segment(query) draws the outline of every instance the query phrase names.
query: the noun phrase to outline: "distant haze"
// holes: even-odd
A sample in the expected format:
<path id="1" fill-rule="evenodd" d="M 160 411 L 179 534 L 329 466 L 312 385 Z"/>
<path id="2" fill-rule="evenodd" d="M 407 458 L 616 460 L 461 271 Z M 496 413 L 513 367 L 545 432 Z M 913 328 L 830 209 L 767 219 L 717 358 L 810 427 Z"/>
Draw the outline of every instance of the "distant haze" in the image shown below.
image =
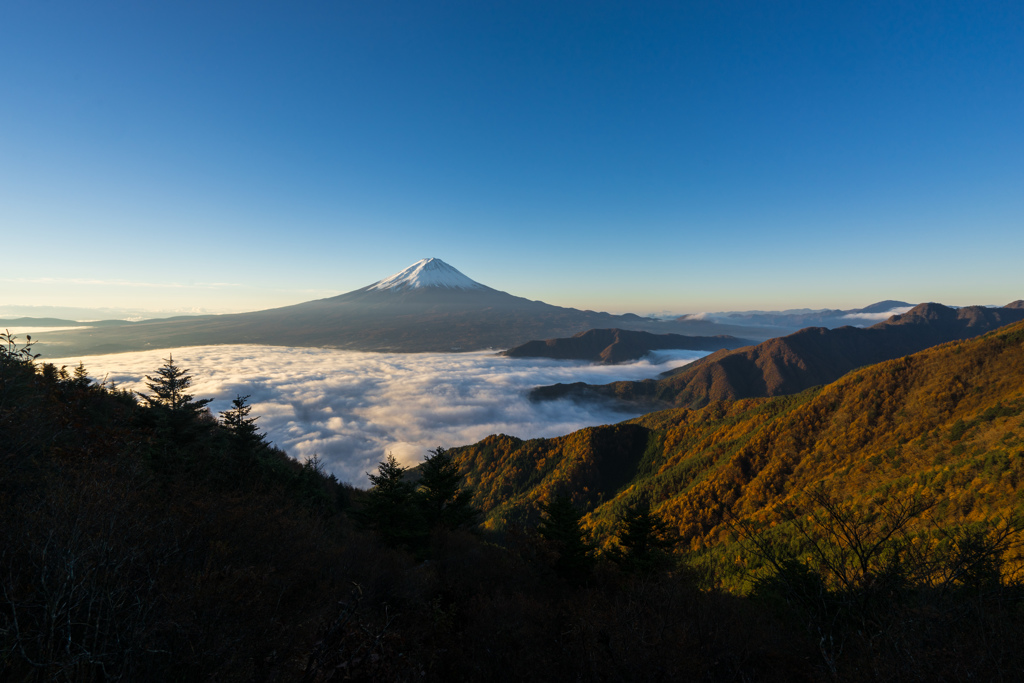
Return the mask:
<path id="1" fill-rule="evenodd" d="M 25 305 L 0 303 L 0 318 L 18 318 L 22 317 L 43 318 L 56 318 L 79 321 L 112 320 L 124 320 L 135 321 L 186 315 L 195 315 L 240 312 L 235 310 L 211 310 L 199 306 L 187 308 L 163 309 L 146 309 L 122 307 L 98 307 L 55 305 Z"/>

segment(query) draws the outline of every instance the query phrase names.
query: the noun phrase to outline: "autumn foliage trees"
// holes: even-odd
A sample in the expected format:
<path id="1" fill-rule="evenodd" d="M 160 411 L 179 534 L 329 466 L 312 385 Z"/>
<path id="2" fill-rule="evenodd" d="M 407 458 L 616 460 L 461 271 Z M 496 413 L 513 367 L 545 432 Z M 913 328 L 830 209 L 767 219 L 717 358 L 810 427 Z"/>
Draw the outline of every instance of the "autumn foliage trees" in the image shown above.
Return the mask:
<path id="1" fill-rule="evenodd" d="M 858 370 L 829 385 L 791 396 L 712 403 L 702 408 L 660 411 L 614 426 L 590 428 L 561 437 L 526 441 L 496 435 L 454 453 L 477 492 L 477 502 L 486 509 L 484 527 L 500 529 L 530 522 L 539 502 L 568 489 L 584 512 L 582 523 L 604 547 L 610 544 L 624 509 L 645 501 L 679 534 L 683 548 L 702 554 L 730 589 L 749 589 L 749 563 L 736 563 L 735 519 L 787 527 L 791 523 L 777 515 L 782 505 L 800 503 L 806 492 L 822 486 L 831 496 L 858 505 L 878 495 L 894 499 L 926 497 L 935 502 L 928 515 L 940 526 L 990 523 L 1024 513 L 1024 436 L 1024 326 L 1019 323 L 975 339 L 945 344 L 919 353 Z M 1018 546 L 1007 547 L 1006 567 L 1020 566 L 1024 556 Z"/>

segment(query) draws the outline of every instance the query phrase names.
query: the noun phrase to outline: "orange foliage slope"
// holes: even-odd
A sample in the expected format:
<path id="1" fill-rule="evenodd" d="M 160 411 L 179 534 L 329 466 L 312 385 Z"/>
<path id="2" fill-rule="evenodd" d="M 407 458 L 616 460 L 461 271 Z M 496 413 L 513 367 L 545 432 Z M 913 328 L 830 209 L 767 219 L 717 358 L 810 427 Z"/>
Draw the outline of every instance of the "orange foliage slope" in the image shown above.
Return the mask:
<path id="1" fill-rule="evenodd" d="M 1024 477 L 1024 323 L 1016 323 L 971 340 L 949 343 L 849 373 L 834 383 L 793 396 L 714 402 L 702 408 L 660 411 L 617 425 L 585 429 L 563 437 L 525 441 L 498 435 L 456 451 L 493 529 L 532 518 L 539 502 L 558 492 L 570 491 L 589 511 L 586 521 L 599 537 L 608 535 L 617 512 L 626 504 L 643 499 L 672 521 L 692 548 L 712 546 L 728 536 L 727 518 L 766 519 L 774 507 L 818 485 L 853 504 L 873 497 L 923 495 L 935 501 L 936 518 L 972 521 L 1008 515 L 1023 510 L 1020 483 Z"/>

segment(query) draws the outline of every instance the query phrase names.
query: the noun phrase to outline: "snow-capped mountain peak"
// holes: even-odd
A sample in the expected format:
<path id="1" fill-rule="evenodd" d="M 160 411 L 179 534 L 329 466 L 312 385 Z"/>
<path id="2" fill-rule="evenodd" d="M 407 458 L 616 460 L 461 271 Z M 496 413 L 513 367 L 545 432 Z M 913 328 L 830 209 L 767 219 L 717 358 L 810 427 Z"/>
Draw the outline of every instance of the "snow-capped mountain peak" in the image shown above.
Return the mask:
<path id="1" fill-rule="evenodd" d="M 453 267 L 438 258 L 427 258 L 419 261 L 399 272 L 370 286 L 367 290 L 374 291 L 406 291 L 423 288 L 474 289 L 487 289 L 486 287 L 469 278 Z"/>

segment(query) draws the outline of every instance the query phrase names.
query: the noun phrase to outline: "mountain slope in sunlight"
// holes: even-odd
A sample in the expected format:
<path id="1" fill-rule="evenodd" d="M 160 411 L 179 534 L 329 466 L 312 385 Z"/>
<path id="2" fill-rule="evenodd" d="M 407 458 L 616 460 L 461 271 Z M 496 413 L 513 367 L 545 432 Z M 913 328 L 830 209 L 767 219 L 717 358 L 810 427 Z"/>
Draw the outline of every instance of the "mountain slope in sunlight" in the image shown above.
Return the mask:
<path id="1" fill-rule="evenodd" d="M 712 401 L 791 394 L 835 380 L 855 368 L 913 353 L 940 343 L 973 337 L 1003 325 L 1024 319 L 1024 307 L 1015 302 L 1003 308 L 967 307 L 956 309 L 933 303 L 919 305 L 907 312 L 867 328 L 844 327 L 836 329 L 811 327 L 787 336 L 770 339 L 758 345 L 730 351 L 719 351 L 657 379 L 599 385 L 574 384 L 539 387 L 530 394 L 535 400 L 548 400 L 562 397 L 616 399 L 649 404 L 653 407 L 700 407 Z"/>
<path id="2" fill-rule="evenodd" d="M 731 521 L 767 519 L 775 507 L 817 487 L 855 503 L 880 495 L 891 498 L 923 495 L 936 503 L 933 512 L 937 520 L 978 521 L 1024 513 L 1024 323 L 1013 324 L 972 340 L 954 342 L 857 370 L 828 385 L 790 396 L 713 402 L 699 409 L 674 409 L 654 413 L 620 424 L 583 430 L 560 438 L 524 441 L 499 434 L 458 450 L 458 458 L 493 529 L 536 520 L 538 505 L 557 493 L 568 492 L 588 511 L 586 522 L 603 537 L 626 505 L 644 500 L 671 521 L 692 548 L 713 546 L 729 538 Z"/>

